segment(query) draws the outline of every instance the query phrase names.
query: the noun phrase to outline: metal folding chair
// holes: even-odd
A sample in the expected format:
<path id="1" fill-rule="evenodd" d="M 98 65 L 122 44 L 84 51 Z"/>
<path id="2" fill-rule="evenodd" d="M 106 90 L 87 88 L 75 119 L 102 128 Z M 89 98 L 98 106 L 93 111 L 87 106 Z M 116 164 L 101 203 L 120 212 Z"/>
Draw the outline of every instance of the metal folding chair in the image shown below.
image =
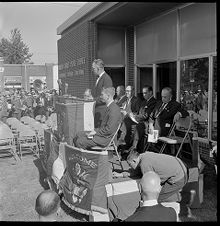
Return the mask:
<path id="1" fill-rule="evenodd" d="M 34 131 L 30 129 L 26 129 L 24 128 L 18 132 L 18 139 L 17 137 L 19 149 L 20 155 L 21 160 L 22 158 L 23 152 L 26 150 L 31 150 L 39 159 L 39 150 L 38 146 L 37 139 L 36 135 Z"/>
<path id="2" fill-rule="evenodd" d="M 121 127 L 122 123 L 120 123 L 116 131 L 111 139 L 109 143 L 106 147 L 95 146 L 91 148 L 93 150 L 108 151 L 108 152 L 113 151 L 111 152 L 115 151 L 121 167 L 123 171 L 123 167 L 120 156 L 118 152 L 117 140 L 117 136 L 118 132 Z"/>
<path id="3" fill-rule="evenodd" d="M 159 137 L 158 140 L 162 142 L 163 142 L 163 144 L 159 152 L 159 153 L 163 153 L 164 150 L 167 145 L 171 145 L 171 153 L 177 157 L 179 154 L 181 150 L 184 143 L 188 143 L 190 146 L 191 150 L 193 150 L 193 147 L 191 139 L 189 135 L 190 130 L 192 126 L 192 117 L 191 115 L 184 118 L 180 118 L 175 124 L 174 122 L 167 137 Z M 175 155 L 175 150 L 176 145 L 180 146 L 179 147 Z"/>
<path id="4" fill-rule="evenodd" d="M 16 161 L 17 161 L 18 158 L 16 150 L 15 139 L 13 134 L 9 127 L 4 123 L 1 123 L 0 121 L 0 154 L 6 154 L 8 151 L 11 155 L 12 154 Z"/>

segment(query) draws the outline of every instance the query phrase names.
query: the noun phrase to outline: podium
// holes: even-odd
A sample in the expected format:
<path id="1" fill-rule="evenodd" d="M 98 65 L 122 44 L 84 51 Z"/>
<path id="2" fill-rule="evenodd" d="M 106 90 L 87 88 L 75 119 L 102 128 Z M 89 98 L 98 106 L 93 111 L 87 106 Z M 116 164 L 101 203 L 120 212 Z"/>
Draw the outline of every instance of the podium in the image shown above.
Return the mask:
<path id="1" fill-rule="evenodd" d="M 69 145 L 73 145 L 73 139 L 78 131 L 90 131 L 94 129 L 94 101 L 85 101 L 77 99 L 71 99 L 72 102 L 66 101 L 62 101 L 66 103 L 56 103 L 57 119 L 57 128 L 59 136 L 65 140 Z"/>

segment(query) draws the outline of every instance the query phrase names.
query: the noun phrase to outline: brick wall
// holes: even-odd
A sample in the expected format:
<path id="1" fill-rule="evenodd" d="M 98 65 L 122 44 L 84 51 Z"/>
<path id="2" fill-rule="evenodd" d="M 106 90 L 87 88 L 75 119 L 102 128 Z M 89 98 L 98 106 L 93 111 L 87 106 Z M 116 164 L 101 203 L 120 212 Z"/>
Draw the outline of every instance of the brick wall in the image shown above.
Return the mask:
<path id="1" fill-rule="evenodd" d="M 84 92 L 86 88 L 90 88 L 94 86 L 94 81 L 95 83 L 96 78 L 92 75 L 91 66 L 95 53 L 95 43 L 94 38 L 96 37 L 95 30 L 95 24 L 88 21 L 77 27 L 74 27 L 65 34 L 62 37 L 58 42 L 58 77 L 62 79 L 62 83 L 68 83 L 68 94 L 79 97 L 82 97 Z"/>
<path id="2" fill-rule="evenodd" d="M 128 69 L 127 67 L 128 75 L 128 84 L 126 85 L 134 85 L 134 29 L 133 27 L 129 27 L 127 30 L 127 36 L 126 34 L 127 42 L 127 47 L 126 45 L 127 51 L 127 64 L 126 62 Z"/>

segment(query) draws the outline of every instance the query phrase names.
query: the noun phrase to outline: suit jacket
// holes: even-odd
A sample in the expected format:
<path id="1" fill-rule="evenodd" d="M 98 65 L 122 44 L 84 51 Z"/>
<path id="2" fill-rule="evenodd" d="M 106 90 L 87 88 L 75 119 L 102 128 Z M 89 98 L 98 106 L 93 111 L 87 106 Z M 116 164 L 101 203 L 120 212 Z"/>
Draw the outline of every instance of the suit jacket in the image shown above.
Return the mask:
<path id="1" fill-rule="evenodd" d="M 150 206 L 145 206 L 137 208 L 137 209 L 134 214 L 127 218 L 125 221 L 129 222 L 130 221 L 136 222 L 151 221 L 156 221 L 156 222 L 160 221 L 165 222 L 169 221 L 176 222 L 177 220 L 177 215 L 175 211 L 172 207 L 166 207 L 161 204 L 156 204 L 158 205 Z"/>
<path id="2" fill-rule="evenodd" d="M 113 101 L 106 109 L 106 111 L 100 128 L 95 129 L 96 133 L 93 138 L 93 141 L 99 145 L 102 146 L 107 146 L 110 141 L 112 137 L 116 131 L 122 119 L 122 118 L 119 106 Z"/>
<path id="3" fill-rule="evenodd" d="M 139 110 L 140 110 L 141 102 L 141 101 L 138 97 L 134 96 L 133 96 L 130 101 L 131 111 L 132 113 L 137 114 L 138 114 Z M 126 103 L 125 101 L 122 107 L 124 107 L 125 104 L 127 104 L 127 100 Z M 125 109 L 127 112 L 127 107 Z M 128 113 L 130 113 L 129 111 Z"/>
<path id="4" fill-rule="evenodd" d="M 113 85 L 111 77 L 105 72 L 101 77 L 97 84 L 92 91 L 92 95 L 96 101 L 96 106 L 100 105 L 104 105 L 105 103 L 101 101 L 100 97 L 102 89 L 104 88 L 102 87 L 109 88 L 107 87 L 112 87 Z"/>
<path id="5" fill-rule="evenodd" d="M 139 114 L 135 116 L 135 118 L 138 122 L 142 122 L 148 120 L 150 114 L 153 110 L 155 108 L 157 101 L 154 97 L 152 97 L 148 100 L 143 100 L 140 107 Z"/>
<path id="6" fill-rule="evenodd" d="M 172 125 L 174 116 L 177 112 L 179 112 L 181 113 L 183 118 L 187 117 L 190 114 L 185 110 L 184 110 L 180 103 L 174 100 L 171 100 L 164 109 L 159 115 L 157 118 L 157 115 L 159 110 L 163 103 L 162 101 L 159 101 L 150 115 L 150 118 L 154 120 L 155 121 L 157 121 L 159 128 L 155 128 L 160 130 L 160 136 L 167 136 Z"/>
<path id="7" fill-rule="evenodd" d="M 121 96 L 120 98 L 116 97 L 115 100 L 116 104 L 120 107 L 122 107 L 125 102 L 127 99 L 126 95 Z"/>

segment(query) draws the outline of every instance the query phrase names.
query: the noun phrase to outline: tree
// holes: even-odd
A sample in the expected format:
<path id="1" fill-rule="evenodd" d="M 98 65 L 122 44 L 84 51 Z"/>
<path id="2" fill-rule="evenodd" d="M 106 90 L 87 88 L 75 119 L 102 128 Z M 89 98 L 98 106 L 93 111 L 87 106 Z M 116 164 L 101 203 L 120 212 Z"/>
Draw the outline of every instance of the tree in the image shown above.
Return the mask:
<path id="1" fill-rule="evenodd" d="M 33 54 L 31 53 L 29 53 L 29 47 L 23 42 L 20 31 L 18 28 L 14 28 L 16 29 L 11 30 L 11 35 L 9 39 L 3 38 L 0 41 L 0 55 L 2 55 L 4 59 L 4 63 L 9 64 L 14 64 L 31 63 L 30 61 Z"/>

